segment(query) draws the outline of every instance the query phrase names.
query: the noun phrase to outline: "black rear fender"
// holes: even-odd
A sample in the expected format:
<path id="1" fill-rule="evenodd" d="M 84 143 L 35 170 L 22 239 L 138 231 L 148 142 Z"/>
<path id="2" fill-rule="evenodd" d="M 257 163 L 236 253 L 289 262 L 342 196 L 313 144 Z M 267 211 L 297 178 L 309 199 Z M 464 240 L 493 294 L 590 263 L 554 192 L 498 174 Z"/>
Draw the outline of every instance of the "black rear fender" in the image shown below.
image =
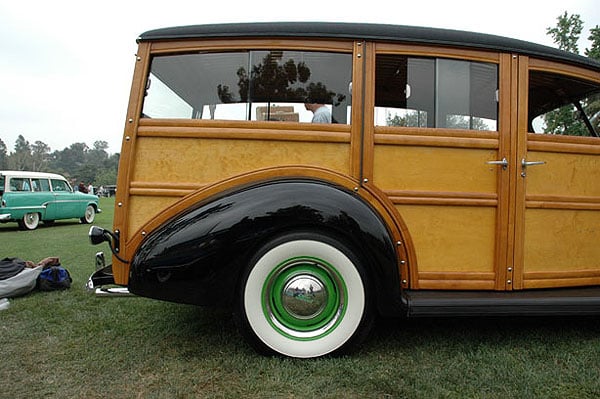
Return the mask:
<path id="1" fill-rule="evenodd" d="M 132 262 L 129 289 L 139 295 L 179 302 L 195 304 L 231 304 L 235 296 L 239 277 L 253 255 L 266 242 L 278 236 L 292 232 L 314 232 L 330 236 L 345 243 L 364 263 L 376 294 L 378 307 L 385 313 L 400 306 L 400 286 L 394 241 L 381 216 L 355 193 L 345 188 L 321 181 L 305 179 L 289 179 L 262 183 L 231 191 L 226 195 L 193 207 L 166 222 L 147 237 L 137 251 Z"/>

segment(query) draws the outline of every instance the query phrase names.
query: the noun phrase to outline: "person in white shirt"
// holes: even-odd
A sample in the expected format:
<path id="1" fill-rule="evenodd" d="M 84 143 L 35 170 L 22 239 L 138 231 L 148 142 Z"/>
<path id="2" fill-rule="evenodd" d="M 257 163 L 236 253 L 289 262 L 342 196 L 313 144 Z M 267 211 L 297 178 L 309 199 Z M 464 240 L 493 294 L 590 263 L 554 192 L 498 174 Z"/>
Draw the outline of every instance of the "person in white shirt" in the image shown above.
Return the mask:
<path id="1" fill-rule="evenodd" d="M 313 113 L 312 123 L 331 123 L 332 119 L 330 110 L 323 104 L 313 103 L 305 103 L 305 108 Z"/>

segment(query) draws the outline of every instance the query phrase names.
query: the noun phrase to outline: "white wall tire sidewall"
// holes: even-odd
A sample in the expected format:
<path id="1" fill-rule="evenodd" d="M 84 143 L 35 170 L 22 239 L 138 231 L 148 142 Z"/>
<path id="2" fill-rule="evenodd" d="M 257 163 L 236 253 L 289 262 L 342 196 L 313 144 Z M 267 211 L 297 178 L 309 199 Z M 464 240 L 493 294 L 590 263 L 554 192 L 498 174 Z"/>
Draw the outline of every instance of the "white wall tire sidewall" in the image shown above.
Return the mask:
<path id="1" fill-rule="evenodd" d="M 276 352 L 289 357 L 307 358 L 323 356 L 334 351 L 342 346 L 354 335 L 361 323 L 366 304 L 364 284 L 357 268 L 345 254 L 333 246 L 320 241 L 303 239 L 283 243 L 269 250 L 258 260 L 249 274 L 244 287 L 244 310 L 249 326 L 260 341 Z M 294 339 L 281 334 L 278 330 L 274 329 L 265 315 L 262 304 L 262 289 L 264 284 L 274 267 L 289 259 L 298 256 L 309 256 L 324 260 L 334 266 L 345 283 L 347 291 L 347 304 L 345 314 L 335 329 L 325 335 L 318 338 L 305 341 Z"/>
<path id="2" fill-rule="evenodd" d="M 23 216 L 23 225 L 26 230 L 34 230 L 39 226 L 40 218 L 39 214 L 37 213 L 28 213 Z"/>

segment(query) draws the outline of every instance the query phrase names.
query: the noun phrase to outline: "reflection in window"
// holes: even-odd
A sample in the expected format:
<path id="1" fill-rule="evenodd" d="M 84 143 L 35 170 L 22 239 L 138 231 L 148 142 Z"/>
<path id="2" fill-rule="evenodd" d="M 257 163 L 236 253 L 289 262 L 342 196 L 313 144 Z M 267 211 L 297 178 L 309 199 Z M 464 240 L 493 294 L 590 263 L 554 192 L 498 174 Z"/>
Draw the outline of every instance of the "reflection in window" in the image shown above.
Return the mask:
<path id="1" fill-rule="evenodd" d="M 598 137 L 600 133 L 600 84 L 553 73 L 537 71 L 531 71 L 529 77 L 529 101 L 528 118 L 529 124 L 528 128 L 530 132 L 560 135 L 581 136 L 589 136 Z"/>
<path id="2" fill-rule="evenodd" d="M 434 127 L 456 129 L 487 130 L 497 130 L 497 97 L 498 79 L 497 66 L 493 64 L 444 59 L 410 57 L 394 55 L 378 55 L 376 61 L 376 79 L 375 124 L 381 126 Z"/>
<path id="3" fill-rule="evenodd" d="M 153 118 L 181 118 L 235 120 L 258 120 L 311 122 L 313 115 L 304 104 L 309 102 L 323 104 L 332 115 L 332 122 L 348 124 L 351 100 L 349 90 L 352 75 L 350 54 L 273 50 L 219 53 L 205 53 L 155 57 L 152 62 L 142 116 Z"/>
<path id="4" fill-rule="evenodd" d="M 31 187 L 30 184 L 29 179 L 25 178 L 11 178 L 10 181 L 10 190 L 13 191 L 31 191 Z"/>
<path id="5" fill-rule="evenodd" d="M 72 190 L 71 189 L 67 182 L 62 180 L 51 180 L 52 186 L 54 192 L 69 192 Z"/>

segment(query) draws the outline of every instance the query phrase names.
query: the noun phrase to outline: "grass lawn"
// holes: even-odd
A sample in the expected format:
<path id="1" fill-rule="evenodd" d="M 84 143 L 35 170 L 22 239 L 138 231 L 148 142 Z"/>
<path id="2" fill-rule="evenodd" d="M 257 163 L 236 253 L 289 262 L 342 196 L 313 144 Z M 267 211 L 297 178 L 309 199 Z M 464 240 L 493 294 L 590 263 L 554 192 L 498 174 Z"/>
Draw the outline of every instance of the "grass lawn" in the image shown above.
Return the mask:
<path id="1" fill-rule="evenodd" d="M 94 266 L 94 253 L 99 250 L 110 252 L 105 244 L 96 248 L 87 243 L 88 226 L 74 221 L 58 221 L 53 227 L 42 226 L 34 231 L 19 231 L 15 223 L 0 225 L 0 257 L 15 256 L 37 262 L 46 256 L 58 256 L 74 278 L 72 289 L 61 292 L 33 292 L 26 296 L 10 300 L 10 308 L 0 312 L 0 398 L 255 398 L 303 398 L 308 397 L 379 398 L 600 398 L 600 318 L 548 318 L 379 320 L 371 338 L 352 356 L 311 360 L 297 360 L 258 356 L 243 341 L 227 311 L 167 303 L 143 298 L 98 298 L 86 291 L 84 285 Z M 112 227 L 113 200 L 102 199 L 103 214 L 97 215 L 96 225 Z"/>

